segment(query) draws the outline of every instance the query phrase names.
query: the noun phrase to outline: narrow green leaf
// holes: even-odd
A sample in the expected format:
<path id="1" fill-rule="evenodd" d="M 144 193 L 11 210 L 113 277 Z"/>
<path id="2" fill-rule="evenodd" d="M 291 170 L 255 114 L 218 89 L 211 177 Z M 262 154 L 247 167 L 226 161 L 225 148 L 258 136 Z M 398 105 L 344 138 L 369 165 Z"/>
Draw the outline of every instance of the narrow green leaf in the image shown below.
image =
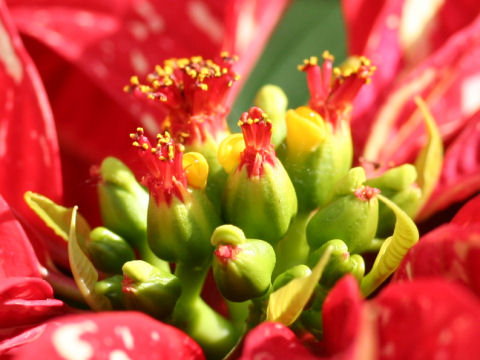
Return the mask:
<path id="1" fill-rule="evenodd" d="M 57 204 L 43 195 L 28 191 L 24 194 L 24 198 L 29 207 L 43 220 L 48 227 L 52 229 L 55 233 L 66 241 L 68 241 L 69 237 L 70 224 L 72 216 L 73 208 L 67 208 Z M 79 232 L 85 232 L 89 227 L 87 221 L 79 214 L 77 214 L 77 227 Z"/>
<path id="2" fill-rule="evenodd" d="M 79 241 L 85 242 L 90 232 L 89 227 L 83 228 L 78 227 L 78 232 L 77 229 L 77 208 L 76 206 L 72 209 L 71 216 L 71 220 L 69 228 L 68 247 L 68 255 L 72 273 L 76 284 L 88 305 L 94 310 L 98 311 L 103 310 L 111 310 L 111 305 L 108 299 L 102 295 L 95 293 L 94 289 L 95 285 L 98 280 L 98 272 L 82 250 L 79 244 Z"/>
<path id="3" fill-rule="evenodd" d="M 417 183 L 421 189 L 422 193 L 417 212 L 419 212 L 432 193 L 440 176 L 443 163 L 443 143 L 437 126 L 434 119 L 425 103 L 419 96 L 415 97 L 415 101 L 424 118 L 428 136 L 428 140 L 427 142 L 420 152 L 415 162 L 415 166 L 418 174 Z"/>
<path id="4" fill-rule="evenodd" d="M 363 279 L 361 283 L 361 289 L 364 296 L 368 296 L 396 270 L 405 255 L 412 246 L 418 241 L 419 237 L 418 229 L 412 219 L 400 208 L 393 202 L 381 195 L 378 195 L 379 200 L 381 201 L 393 211 L 396 217 L 396 221 L 393 235 L 387 238 L 381 247 L 371 270 Z"/>
<path id="5" fill-rule="evenodd" d="M 287 326 L 291 325 L 299 316 L 310 298 L 322 275 L 323 271 L 327 264 L 333 248 L 328 247 L 314 268 L 309 276 L 292 280 L 286 285 L 277 290 L 270 295 L 267 310 L 267 321 L 279 322 Z"/>

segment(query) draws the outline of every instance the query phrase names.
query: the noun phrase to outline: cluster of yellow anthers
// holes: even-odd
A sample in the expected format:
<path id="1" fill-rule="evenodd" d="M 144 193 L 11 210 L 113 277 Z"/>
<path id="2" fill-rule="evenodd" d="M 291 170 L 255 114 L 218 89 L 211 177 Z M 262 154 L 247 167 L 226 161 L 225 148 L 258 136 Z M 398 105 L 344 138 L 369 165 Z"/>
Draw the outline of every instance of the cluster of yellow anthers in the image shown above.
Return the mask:
<path id="1" fill-rule="evenodd" d="M 271 125 L 271 121 L 266 113 L 262 111 L 260 114 L 260 112 L 256 114 L 259 117 L 251 118 L 253 117 L 241 118 L 237 123 L 237 124 L 240 128 L 243 125 L 248 124 L 246 125 L 251 125 L 255 123 L 263 122 Z"/>
<path id="2" fill-rule="evenodd" d="M 363 79 L 366 84 L 370 83 L 371 77 L 376 69 L 376 66 L 372 66 L 370 59 L 364 56 L 352 56 L 347 58 L 347 59 L 340 67 L 336 67 L 333 69 L 333 73 L 338 80 L 342 81 L 349 76 L 355 75 L 359 78 Z"/>
<path id="3" fill-rule="evenodd" d="M 129 137 L 133 140 L 132 145 L 135 147 L 142 149 L 146 151 L 150 150 L 153 154 L 157 155 L 159 160 L 173 160 L 175 153 L 175 147 L 171 135 L 167 131 L 162 134 L 157 134 L 156 138 L 157 140 L 157 147 L 152 147 L 144 135 L 144 129 L 140 127 L 136 129 L 136 133 L 131 133 Z M 177 144 L 178 151 L 184 152 L 184 148 L 182 144 Z"/>
<path id="4" fill-rule="evenodd" d="M 230 69 L 220 65 L 212 60 L 204 58 L 200 56 L 195 56 L 190 58 L 168 59 L 163 62 L 163 66 L 159 65 L 155 65 L 155 71 L 147 75 L 146 80 L 149 84 L 147 85 L 140 83 L 138 76 L 132 76 L 130 79 L 130 85 L 127 85 L 124 90 L 129 93 L 133 88 L 137 88 L 143 93 L 147 94 L 147 96 L 153 99 L 158 97 L 160 101 L 167 101 L 166 96 L 155 96 L 152 92 L 163 87 L 178 86 L 183 86 L 183 82 L 175 72 L 179 71 L 187 75 L 190 79 L 194 80 L 197 86 L 202 90 L 207 91 L 209 87 L 206 81 L 213 78 L 219 78 L 229 73 Z M 222 52 L 221 57 L 222 61 L 227 62 L 238 60 L 236 56 L 231 56 L 226 52 Z M 228 86 L 231 87 L 234 81 L 238 80 L 240 76 L 236 75 L 229 81 Z"/>
<path id="5" fill-rule="evenodd" d="M 376 69 L 376 67 L 372 65 L 370 60 L 364 56 L 350 56 L 342 65 L 333 68 L 333 74 L 338 81 L 343 82 L 344 79 L 354 75 L 362 79 L 367 83 L 371 82 L 371 77 Z M 303 64 L 298 65 L 298 70 L 305 71 L 307 68 L 316 66 L 319 64 L 318 57 L 313 56 L 307 59 L 304 59 Z M 334 62 L 334 56 L 329 52 L 325 50 L 322 56 L 323 60 L 331 64 Z"/>

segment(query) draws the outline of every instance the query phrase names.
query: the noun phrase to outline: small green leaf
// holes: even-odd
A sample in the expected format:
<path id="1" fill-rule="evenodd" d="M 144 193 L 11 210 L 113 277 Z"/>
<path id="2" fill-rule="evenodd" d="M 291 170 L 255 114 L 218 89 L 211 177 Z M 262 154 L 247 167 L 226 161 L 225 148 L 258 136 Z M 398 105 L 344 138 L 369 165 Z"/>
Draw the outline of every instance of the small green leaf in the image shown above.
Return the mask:
<path id="1" fill-rule="evenodd" d="M 415 166 L 418 174 L 417 183 L 423 192 L 417 209 L 417 215 L 427 200 L 428 200 L 434 189 L 440 176 L 443 163 L 443 143 L 437 126 L 434 119 L 423 100 L 419 96 L 415 97 L 415 101 L 424 118 L 428 136 L 428 140 L 426 144 L 420 152 L 415 162 Z"/>
<path id="2" fill-rule="evenodd" d="M 401 209 L 394 203 L 382 195 L 378 195 L 379 199 L 394 212 L 396 218 L 396 222 L 393 235 L 387 238 L 382 245 L 371 270 L 363 279 L 361 283 L 361 289 L 364 296 L 368 296 L 384 281 L 392 274 L 399 265 L 405 255 L 412 246 L 418 241 L 419 237 L 418 229 L 412 219 Z"/>
<path id="3" fill-rule="evenodd" d="M 267 321 L 279 322 L 287 326 L 291 325 L 299 316 L 310 298 L 322 275 L 323 271 L 327 264 L 333 248 L 328 247 L 314 268 L 309 276 L 301 278 L 297 278 L 291 281 L 286 285 L 277 290 L 270 295 L 267 308 Z"/>
<path id="4" fill-rule="evenodd" d="M 82 250 L 79 244 L 79 241 L 85 242 L 90 232 L 89 227 L 83 228 L 78 227 L 78 232 L 77 229 L 77 207 L 75 206 L 71 212 L 71 220 L 69 229 L 68 246 L 68 255 L 72 273 L 76 284 L 88 305 L 94 310 L 98 311 L 103 310 L 111 310 L 111 305 L 108 299 L 102 295 L 95 293 L 94 287 L 98 280 L 98 272 Z"/>
<path id="5" fill-rule="evenodd" d="M 68 241 L 69 237 L 70 224 L 72 216 L 73 208 L 66 208 L 53 202 L 53 201 L 42 195 L 29 191 L 24 194 L 24 198 L 29 207 L 44 221 L 46 225 L 50 228 L 59 236 L 66 241 Z M 89 228 L 87 221 L 79 214 L 77 214 L 77 227 L 79 232 L 87 231 Z"/>

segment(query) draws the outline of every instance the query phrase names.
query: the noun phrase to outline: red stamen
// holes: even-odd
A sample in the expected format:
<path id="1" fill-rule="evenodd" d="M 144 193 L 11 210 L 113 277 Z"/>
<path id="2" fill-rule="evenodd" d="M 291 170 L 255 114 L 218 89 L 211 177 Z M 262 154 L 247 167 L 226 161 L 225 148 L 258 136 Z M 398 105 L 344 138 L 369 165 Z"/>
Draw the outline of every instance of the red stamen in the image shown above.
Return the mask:
<path id="1" fill-rule="evenodd" d="M 274 148 L 271 142 L 272 128 L 272 124 L 265 113 L 259 107 L 252 107 L 249 111 L 242 114 L 238 124 L 241 127 L 246 147 L 241 156 L 240 169 L 244 166 L 246 166 L 249 177 L 260 176 L 263 174 L 263 166 L 265 162 L 267 162 L 274 166 L 276 157 Z"/>
<path id="2" fill-rule="evenodd" d="M 183 202 L 183 193 L 187 186 L 187 178 L 182 166 L 183 154 L 183 146 L 174 142 L 172 138 L 168 132 L 157 135 L 157 144 L 155 148 L 152 147 L 149 139 L 145 136 L 142 128 L 138 128 L 136 133 L 130 134 L 133 144 L 137 149 L 149 172 L 142 179 L 142 183 L 148 188 L 150 193 L 158 203 L 165 202 L 170 205 L 174 195 Z"/>
<path id="3" fill-rule="evenodd" d="M 367 186 L 366 186 L 359 188 L 354 191 L 354 195 L 360 200 L 364 201 L 368 201 L 376 197 L 381 192 L 380 189 Z"/>
<path id="4" fill-rule="evenodd" d="M 141 84 L 137 77 L 132 77 L 130 85 L 125 88 L 126 92 L 131 92 L 142 98 L 147 98 L 152 100 L 166 111 L 167 115 L 160 125 L 162 129 L 169 131 L 177 142 L 190 144 L 196 141 L 204 142 L 209 135 L 218 140 L 217 136 L 223 135 L 227 130 L 225 116 L 229 109 L 226 106 L 226 101 L 229 90 L 233 83 L 239 78 L 232 70 L 232 66 L 237 59 L 223 52 L 216 62 L 198 57 L 165 60 L 162 66 L 158 65 L 153 72 L 146 76 L 146 84 Z"/>
<path id="5" fill-rule="evenodd" d="M 369 82 L 371 76 L 375 69 L 367 58 L 361 57 L 350 63 L 348 68 L 342 71 L 340 68 L 333 69 L 333 65 L 334 57 L 326 51 L 323 55 L 323 63 L 321 68 L 318 64 L 318 59 L 315 57 L 305 60 L 303 64 L 299 66 L 299 70 L 306 72 L 307 76 L 307 82 L 310 94 L 309 106 L 335 127 L 337 126 L 338 121 L 345 117 L 345 113 L 349 111 L 353 100 L 363 85 Z"/>
<path id="6" fill-rule="evenodd" d="M 235 260 L 236 256 L 240 251 L 241 250 L 237 247 L 232 245 L 220 245 L 214 252 L 215 256 L 217 257 L 218 261 L 224 265 L 225 265 L 231 260 Z"/>

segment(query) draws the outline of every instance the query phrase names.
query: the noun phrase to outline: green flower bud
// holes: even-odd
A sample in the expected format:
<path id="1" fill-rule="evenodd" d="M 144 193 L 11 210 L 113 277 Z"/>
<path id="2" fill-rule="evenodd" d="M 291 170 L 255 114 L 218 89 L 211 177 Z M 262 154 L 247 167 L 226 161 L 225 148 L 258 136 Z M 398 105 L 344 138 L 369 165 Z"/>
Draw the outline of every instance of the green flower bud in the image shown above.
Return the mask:
<path id="1" fill-rule="evenodd" d="M 342 240 L 335 239 L 327 242 L 322 246 L 311 254 L 309 258 L 309 264 L 316 264 L 328 247 L 332 247 L 332 251 L 327 265 L 322 273 L 321 284 L 327 288 L 332 288 L 338 280 L 346 274 L 350 273 L 360 282 L 365 272 L 365 264 L 363 259 L 359 254 L 350 255 L 348 247 Z"/>
<path id="2" fill-rule="evenodd" d="M 147 224 L 148 229 L 147 236 L 151 250 L 159 257 L 164 260 L 176 262 L 184 262 L 195 266 L 205 264 L 210 261 L 212 248 L 210 244 L 210 237 L 215 227 L 220 224 L 220 219 L 204 192 L 208 170 L 207 162 L 201 154 L 183 153 L 184 146 L 174 142 L 168 132 L 157 135 L 157 143 L 154 148 L 140 127 L 136 133 L 131 134 L 132 141 L 149 171 L 142 180 L 149 190 L 150 200 L 148 205 Z"/>
<path id="3" fill-rule="evenodd" d="M 330 123 L 325 121 L 319 114 L 307 107 L 301 107 L 295 110 L 289 110 L 286 115 L 287 129 L 286 147 L 279 147 L 279 157 L 284 165 L 294 185 L 298 198 L 299 209 L 303 211 L 311 211 L 325 204 L 331 199 L 335 185 L 351 168 L 353 151 L 350 128 L 347 122 L 342 122 L 334 129 Z"/>
<path id="4" fill-rule="evenodd" d="M 404 190 L 408 188 L 413 185 L 417 178 L 417 173 L 414 165 L 408 164 L 403 164 L 403 165 L 390 169 L 386 171 L 381 175 L 377 177 L 366 180 L 366 185 L 378 188 L 382 190 L 387 188 L 393 190 L 399 191 Z"/>
<path id="5" fill-rule="evenodd" d="M 95 293 L 103 295 L 109 299 L 111 303 L 114 310 L 121 310 L 125 309 L 124 303 L 122 286 L 123 276 L 121 275 L 117 275 L 105 279 L 96 283 L 94 289 Z"/>
<path id="6" fill-rule="evenodd" d="M 228 227 L 222 226 L 219 231 L 216 231 L 212 237 L 212 244 L 216 245 L 212 265 L 215 280 L 223 296 L 231 301 L 239 302 L 262 296 L 267 292 L 271 284 L 271 277 L 275 263 L 275 253 L 271 245 L 262 240 L 250 239 L 245 239 L 240 229 L 227 225 Z M 232 231 L 231 235 L 228 230 Z"/>
<path id="7" fill-rule="evenodd" d="M 264 85 L 258 92 L 254 100 L 254 104 L 264 110 L 268 115 L 272 122 L 272 144 L 276 147 L 285 139 L 287 131 L 285 118 L 288 102 L 286 95 L 280 87 L 273 85 Z"/>
<path id="8" fill-rule="evenodd" d="M 272 290 L 275 291 L 284 286 L 294 279 L 298 278 L 302 278 L 311 275 L 311 270 L 307 265 L 301 264 L 292 267 L 279 275 L 275 279 L 272 286 Z"/>
<path id="9" fill-rule="evenodd" d="M 366 180 L 366 184 L 370 186 L 374 186 L 380 189 L 383 195 L 391 200 L 403 210 L 411 217 L 415 215 L 420 204 L 421 196 L 421 189 L 416 185 L 417 173 L 415 167 L 410 164 L 405 164 L 385 171 L 381 176 Z M 377 232 L 377 237 L 382 238 L 389 236 L 392 232 L 395 225 L 395 216 L 391 210 L 381 202 L 379 205 L 379 222 Z"/>
<path id="10" fill-rule="evenodd" d="M 220 220 L 212 205 L 203 191 L 192 189 L 183 193 L 182 200 L 176 197 L 172 198 L 171 203 L 161 202 L 159 203 L 153 199 L 150 203 L 148 214 L 148 238 L 151 249 L 158 257 L 171 262 L 181 262 L 193 265 L 203 265 L 210 260 L 212 249 L 210 242 L 210 237 L 215 227 L 220 224 Z"/>
<path id="11" fill-rule="evenodd" d="M 97 186 L 98 191 L 100 207 L 103 224 L 108 228 L 126 239 L 132 246 L 136 246 L 139 239 L 145 238 L 147 213 L 149 197 L 147 192 L 136 180 L 134 175 L 128 167 L 119 160 L 113 157 L 109 157 L 103 160 L 100 170 L 100 175 L 101 179 Z"/>
<path id="12" fill-rule="evenodd" d="M 364 251 L 368 248 L 376 233 L 378 222 L 378 200 L 376 196 L 380 191 L 375 188 L 371 188 L 367 186 L 362 186 L 347 194 L 338 196 L 334 199 L 326 206 L 318 211 L 312 218 L 307 226 L 307 240 L 312 250 L 317 249 L 331 239 L 340 239 L 344 241 L 351 253 L 360 253 Z M 352 169 L 347 176 L 358 176 L 357 170 Z M 342 189 L 348 181 L 344 179 L 340 182 Z"/>
<path id="13" fill-rule="evenodd" d="M 124 277 L 123 284 L 124 301 L 127 309 L 143 311 L 158 319 L 164 319 L 171 314 L 181 293 L 181 285 L 178 278 L 170 273 L 161 270 L 141 260 L 136 260 L 125 263 L 122 269 Z"/>
<path id="14" fill-rule="evenodd" d="M 97 227 L 91 231 L 86 243 L 87 251 L 90 259 L 97 269 L 105 273 L 112 274 L 122 274 L 122 267 L 125 262 L 135 259 L 135 255 L 131 247 L 123 238 L 104 227 Z"/>
<path id="15" fill-rule="evenodd" d="M 240 149 L 236 145 L 228 146 L 224 144 L 220 145 L 219 157 L 230 173 L 224 191 L 222 213 L 226 221 L 241 228 L 248 237 L 262 239 L 272 244 L 278 242 L 286 233 L 297 211 L 297 201 L 294 188 L 284 168 L 276 157 L 273 146 L 270 142 L 271 132 L 271 123 L 261 109 L 253 108 L 247 113 L 242 114 L 240 122 L 244 138 L 245 149 L 238 154 L 231 153 L 228 157 L 222 150 L 229 149 Z M 238 159 L 238 164 L 234 166 L 235 162 L 230 159 Z"/>

